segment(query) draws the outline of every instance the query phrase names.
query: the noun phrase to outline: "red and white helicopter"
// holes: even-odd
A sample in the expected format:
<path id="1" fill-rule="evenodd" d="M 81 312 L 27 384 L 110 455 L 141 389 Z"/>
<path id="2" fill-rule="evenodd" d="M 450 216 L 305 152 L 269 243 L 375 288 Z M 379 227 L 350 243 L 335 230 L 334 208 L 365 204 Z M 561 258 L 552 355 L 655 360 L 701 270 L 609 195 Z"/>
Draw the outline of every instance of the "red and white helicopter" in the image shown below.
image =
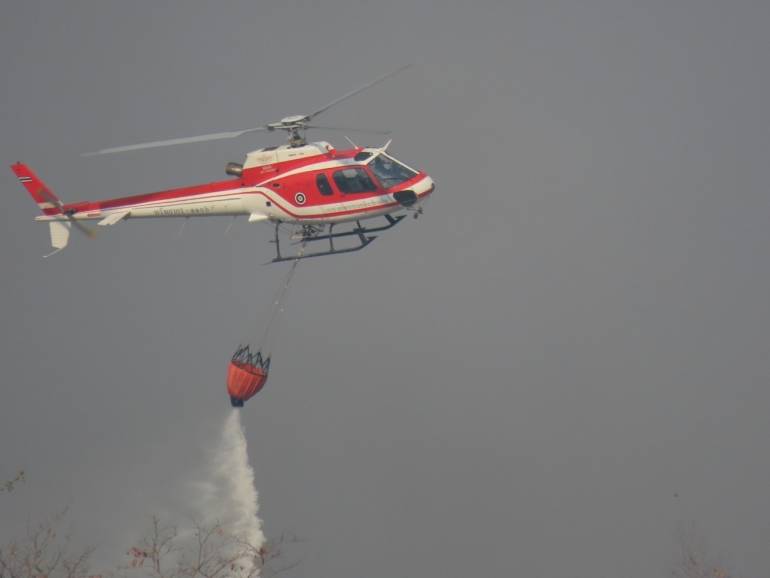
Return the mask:
<path id="1" fill-rule="evenodd" d="M 402 67 L 348 93 L 307 115 L 288 116 L 277 122 L 243 130 L 152 142 L 105 149 L 89 154 L 94 155 L 237 137 L 254 132 L 284 130 L 290 135 L 287 144 L 259 149 L 247 154 L 243 163 L 227 163 L 226 172 L 231 178 L 221 181 L 145 194 L 94 201 L 63 203 L 27 165 L 20 163 L 12 165 L 13 171 L 43 212 L 35 221 L 49 222 L 53 255 L 67 246 L 72 226 L 91 237 L 95 232 L 83 222 L 95 220 L 98 226 L 111 226 L 128 219 L 147 218 L 225 216 L 247 215 L 249 222 L 269 221 L 275 225 L 276 262 L 357 251 L 371 243 L 376 237 L 370 234 L 393 228 L 412 210 L 416 218 L 422 211 L 421 204 L 435 189 L 434 181 L 423 171 L 414 169 L 386 153 L 390 142 L 379 148 L 363 148 L 350 141 L 352 149 L 338 150 L 326 141 L 307 143 L 305 137 L 306 129 L 349 130 L 315 125 L 311 121 L 335 105 L 407 68 Z M 279 233 L 283 224 L 293 228 L 292 238 L 303 247 L 296 255 L 284 256 L 281 252 Z M 328 248 L 313 252 L 304 252 L 306 243 L 328 240 Z M 335 247 L 334 240 L 351 236 L 358 244 L 341 248 Z M 385 218 L 384 223 L 366 227 L 360 221 L 377 217 Z M 352 224 L 343 230 L 334 228 L 343 222 Z"/>

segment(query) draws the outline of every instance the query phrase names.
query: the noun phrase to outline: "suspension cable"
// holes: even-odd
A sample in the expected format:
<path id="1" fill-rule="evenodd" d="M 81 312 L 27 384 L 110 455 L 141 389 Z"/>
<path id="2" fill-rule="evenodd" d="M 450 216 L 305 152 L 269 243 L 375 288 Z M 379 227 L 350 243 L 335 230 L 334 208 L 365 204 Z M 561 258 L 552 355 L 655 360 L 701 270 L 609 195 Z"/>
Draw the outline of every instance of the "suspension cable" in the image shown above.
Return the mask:
<path id="1" fill-rule="evenodd" d="M 267 325 L 262 338 L 259 343 L 258 351 L 261 351 L 264 347 L 268 345 L 267 341 L 272 328 L 279 313 L 283 312 L 283 307 L 288 296 L 289 290 L 297 268 L 305 249 L 305 243 L 303 242 L 300 249 L 289 270 L 285 276 L 282 283 L 274 297 L 272 307 Z M 265 354 L 269 356 L 269 350 Z"/>

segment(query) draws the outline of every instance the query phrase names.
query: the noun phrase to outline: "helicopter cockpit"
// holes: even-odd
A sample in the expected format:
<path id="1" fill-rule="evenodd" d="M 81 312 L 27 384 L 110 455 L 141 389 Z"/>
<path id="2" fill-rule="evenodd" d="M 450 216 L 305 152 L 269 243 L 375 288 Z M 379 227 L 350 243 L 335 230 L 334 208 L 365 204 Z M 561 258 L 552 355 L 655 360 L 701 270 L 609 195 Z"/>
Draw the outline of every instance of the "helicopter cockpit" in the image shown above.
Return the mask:
<path id="1" fill-rule="evenodd" d="M 387 189 L 398 185 L 416 176 L 418 172 L 405 165 L 383 151 L 369 151 L 363 150 L 355 156 L 355 160 L 360 161 L 364 161 L 369 167 L 380 182 L 383 187 Z"/>

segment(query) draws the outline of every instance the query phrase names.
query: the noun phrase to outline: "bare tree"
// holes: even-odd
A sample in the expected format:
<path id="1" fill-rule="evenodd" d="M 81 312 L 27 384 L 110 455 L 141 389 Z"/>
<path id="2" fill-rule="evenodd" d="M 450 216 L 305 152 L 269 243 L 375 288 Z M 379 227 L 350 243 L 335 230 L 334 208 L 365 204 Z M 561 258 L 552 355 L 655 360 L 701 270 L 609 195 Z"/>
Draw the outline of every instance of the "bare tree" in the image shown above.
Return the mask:
<path id="1" fill-rule="evenodd" d="M 0 578 L 89 578 L 88 565 L 93 549 L 74 550 L 71 543 L 71 534 L 60 529 L 66 510 L 43 523 L 28 527 L 25 536 L 0 548 Z"/>
<path id="2" fill-rule="evenodd" d="M 158 517 L 153 517 L 151 525 L 147 532 L 127 553 L 127 561 L 114 570 L 92 575 L 88 568 L 94 548 L 77 549 L 72 545 L 71 532 L 61 530 L 66 514 L 64 510 L 44 523 L 28 527 L 24 535 L 0 548 L 0 578 L 147 578 L 257 578 L 271 578 L 297 565 L 286 561 L 285 546 L 298 541 L 293 535 L 285 534 L 264 544 L 254 544 L 235 533 L 231 532 L 221 523 L 204 524 L 193 521 L 189 529 L 180 532 L 176 526 L 164 524 Z"/>
<path id="3" fill-rule="evenodd" d="M 25 474 L 24 470 L 19 470 L 13 479 L 0 482 L 0 493 L 4 492 L 8 493 L 12 492 L 17 484 L 24 482 L 25 478 Z"/>
<path id="4" fill-rule="evenodd" d="M 693 526 L 684 529 L 680 529 L 678 538 L 680 557 L 672 573 L 675 578 L 734 578 L 733 574 L 727 571 L 725 567 L 711 554 L 703 539 L 698 537 Z"/>
<path id="5" fill-rule="evenodd" d="M 142 576 L 149 574 L 152 578 L 255 578 L 260 575 L 264 578 L 270 578 L 295 566 L 298 562 L 288 564 L 285 560 L 284 545 L 297 542 L 296 537 L 285 534 L 263 545 L 253 544 L 242 536 L 231 532 L 222 523 L 204 524 L 193 520 L 189 530 L 180 532 L 177 526 L 163 524 L 158 517 L 153 517 L 151 528 L 143 538 L 127 552 L 128 562 L 118 570 L 127 575 L 138 573 Z"/>
<path id="6" fill-rule="evenodd" d="M 272 578 L 295 567 L 300 564 L 301 560 L 292 560 L 287 551 L 290 546 L 300 542 L 299 538 L 293 534 L 284 532 L 276 538 L 268 540 L 266 544 L 262 547 L 260 556 L 262 564 L 262 570 L 261 574 L 262 578 Z"/>

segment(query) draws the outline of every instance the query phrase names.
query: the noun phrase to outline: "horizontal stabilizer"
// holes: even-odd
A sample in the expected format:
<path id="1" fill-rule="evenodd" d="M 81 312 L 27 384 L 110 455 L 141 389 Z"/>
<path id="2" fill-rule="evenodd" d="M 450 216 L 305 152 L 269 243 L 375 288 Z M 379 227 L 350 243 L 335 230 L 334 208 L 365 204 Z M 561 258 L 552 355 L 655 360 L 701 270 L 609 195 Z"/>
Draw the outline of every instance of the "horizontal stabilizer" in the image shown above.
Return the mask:
<path id="1" fill-rule="evenodd" d="M 108 215 L 97 223 L 97 225 L 102 226 L 108 226 L 113 225 L 117 223 L 127 217 L 130 213 L 130 211 L 124 211 L 120 212 L 115 212 Z"/>

